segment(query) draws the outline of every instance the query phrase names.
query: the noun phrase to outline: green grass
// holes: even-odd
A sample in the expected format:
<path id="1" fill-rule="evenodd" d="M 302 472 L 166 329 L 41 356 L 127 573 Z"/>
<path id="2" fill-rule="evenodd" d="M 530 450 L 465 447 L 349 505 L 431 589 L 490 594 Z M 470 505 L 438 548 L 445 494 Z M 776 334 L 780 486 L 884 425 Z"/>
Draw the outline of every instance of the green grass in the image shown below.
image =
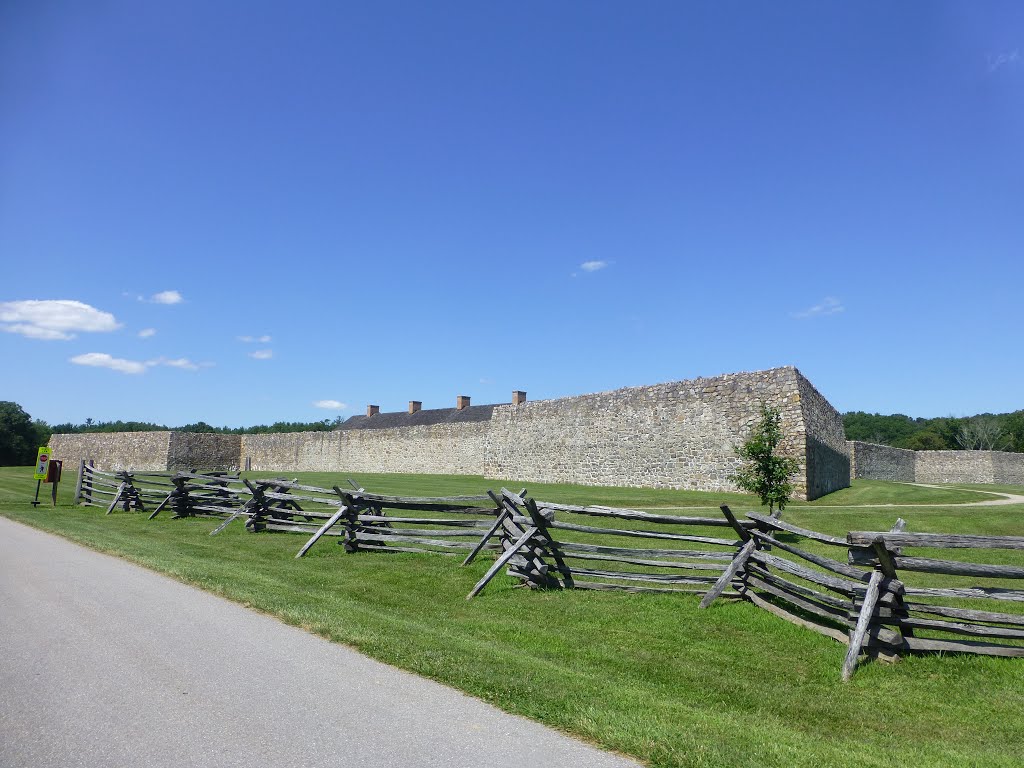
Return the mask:
<path id="1" fill-rule="evenodd" d="M 1024 661 L 973 657 L 916 657 L 893 666 L 865 664 L 848 685 L 838 682 L 845 646 L 786 623 L 746 603 L 720 602 L 701 612 L 694 597 L 574 591 L 538 593 L 514 588 L 512 580 L 501 576 L 474 602 L 463 598 L 489 565 L 486 558 L 462 569 L 456 559 L 425 555 L 347 555 L 333 543 L 319 543 L 304 560 L 293 559 L 300 539 L 288 534 L 247 534 L 238 523 L 216 538 L 207 535 L 217 521 L 199 519 L 146 521 L 146 515 L 70 507 L 74 476 L 68 473 L 57 508 L 28 506 L 35 488 L 29 469 L 0 469 L 0 513 L 162 572 L 357 649 L 373 657 L 448 684 L 501 707 L 658 766 L 805 766 L 836 765 L 1019 766 L 1018 745 L 1024 742 Z M 1018 534 L 1024 529 L 1024 505 L 989 508 L 826 509 L 810 504 L 787 509 L 787 520 L 827 532 L 889 528 L 897 514 L 907 519 L 909 530 Z M 743 511 L 757 506 L 743 495 L 528 484 L 532 494 L 555 501 L 596 503 L 647 508 L 695 505 L 713 509 L 724 500 Z M 397 475 L 357 475 L 358 480 L 374 491 L 423 495 L 478 492 L 501 484 L 479 478 Z M 843 503 L 940 503 L 929 489 L 857 483 Z M 345 477 L 302 473 L 299 480 L 329 487 Z"/>
<path id="2" fill-rule="evenodd" d="M 949 487 L 935 488 L 872 480 L 857 480 L 851 487 L 842 489 L 810 502 L 794 502 L 792 506 L 836 506 L 849 505 L 854 506 L 884 504 L 933 504 L 950 505 L 971 502 L 986 501 L 996 498 L 989 494 Z M 989 486 L 973 486 L 979 490 L 992 490 Z M 1024 488 L 1018 487 L 1016 493 L 1024 493 Z"/>
<path id="3" fill-rule="evenodd" d="M 335 484 L 348 488 L 347 479 L 351 478 L 372 492 L 419 496 L 469 494 L 482 494 L 488 489 L 497 490 L 504 486 L 515 492 L 525 487 L 534 498 L 570 504 L 595 504 L 644 509 L 691 506 L 713 509 L 724 503 L 746 509 L 759 507 L 759 501 L 753 495 L 733 492 L 705 492 L 697 491 L 542 483 L 492 479 L 476 476 L 353 473 L 344 475 L 316 472 L 249 472 L 242 475 L 251 478 L 283 477 L 298 478 L 300 483 L 329 488 Z M 993 499 L 989 494 L 955 488 L 934 488 L 859 479 L 851 486 L 811 502 L 793 501 L 792 506 L 816 506 L 886 504 L 955 504 Z M 1017 487 L 1016 493 L 1024 494 L 1024 488 Z M 975 486 L 980 490 L 989 486 Z"/>

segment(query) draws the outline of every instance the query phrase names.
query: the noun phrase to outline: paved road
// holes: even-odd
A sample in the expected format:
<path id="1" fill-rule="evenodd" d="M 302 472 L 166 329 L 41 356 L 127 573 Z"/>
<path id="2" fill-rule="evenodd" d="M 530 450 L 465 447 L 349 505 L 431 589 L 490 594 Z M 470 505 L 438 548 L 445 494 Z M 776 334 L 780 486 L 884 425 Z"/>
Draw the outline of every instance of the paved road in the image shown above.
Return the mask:
<path id="1" fill-rule="evenodd" d="M 34 767 L 229 766 L 361 766 L 476 766 L 493 765 L 618 767 L 636 764 L 575 741 L 529 721 L 505 713 L 441 685 L 405 673 L 191 587 L 0 517 L 0 766 Z"/>

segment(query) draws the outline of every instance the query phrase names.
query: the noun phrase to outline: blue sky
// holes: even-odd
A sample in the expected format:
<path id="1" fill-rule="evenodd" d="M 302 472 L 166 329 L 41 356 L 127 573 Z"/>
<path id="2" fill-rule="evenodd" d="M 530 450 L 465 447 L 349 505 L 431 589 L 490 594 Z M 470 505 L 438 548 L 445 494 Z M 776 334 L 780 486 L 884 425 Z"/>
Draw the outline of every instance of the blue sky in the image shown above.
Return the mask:
<path id="1" fill-rule="evenodd" d="M 838 409 L 930 416 L 1024 409 L 1024 4 L 1015 2 L 797 3 L 722 2 L 144 3 L 99 0 L 95 3 L 4 3 L 0 12 L 0 396 L 51 422 L 120 419 L 233 426 L 351 416 L 372 403 L 397 411 L 416 398 L 425 408 L 453 406 L 458 393 L 478 403 L 506 402 L 515 388 L 535 399 L 795 364 Z"/>

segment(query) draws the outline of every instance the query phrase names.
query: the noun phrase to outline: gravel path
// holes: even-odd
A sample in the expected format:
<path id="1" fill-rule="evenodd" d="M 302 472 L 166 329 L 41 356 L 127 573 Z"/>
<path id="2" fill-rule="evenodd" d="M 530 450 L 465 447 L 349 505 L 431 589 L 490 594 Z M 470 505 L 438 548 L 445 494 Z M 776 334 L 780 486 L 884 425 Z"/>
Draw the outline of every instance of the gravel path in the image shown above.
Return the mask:
<path id="1" fill-rule="evenodd" d="M 944 507 L 986 507 L 1024 504 L 1024 495 L 982 490 L 974 488 L 960 488 L 920 483 L 900 483 L 914 486 L 947 490 L 965 490 L 998 497 L 983 501 L 948 503 L 886 503 L 843 505 L 818 504 L 791 508 L 804 510 L 827 509 L 915 508 Z M 646 509 L 679 511 L 688 510 L 707 510 L 708 506 L 665 506 L 663 507 L 650 507 Z"/>
<path id="2" fill-rule="evenodd" d="M 401 671 L 197 589 L 0 517 L 0 766 L 36 767 L 217 766 L 360 766 L 480 766 L 491 765 L 621 767 L 638 764 L 598 750 L 535 723 L 508 714 L 444 686 Z"/>

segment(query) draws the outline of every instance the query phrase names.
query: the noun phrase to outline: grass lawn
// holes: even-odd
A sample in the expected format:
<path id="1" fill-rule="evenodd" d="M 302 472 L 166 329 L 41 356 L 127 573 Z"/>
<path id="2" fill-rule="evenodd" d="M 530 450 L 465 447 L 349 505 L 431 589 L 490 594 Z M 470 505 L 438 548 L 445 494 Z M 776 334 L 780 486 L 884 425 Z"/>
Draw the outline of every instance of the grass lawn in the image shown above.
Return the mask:
<path id="1" fill-rule="evenodd" d="M 67 473 L 57 508 L 29 506 L 35 488 L 30 468 L 0 468 L 0 514 L 120 556 L 270 614 L 392 664 L 448 684 L 501 707 L 658 766 L 800 766 L 841 765 L 1020 766 L 1020 745 L 1024 743 L 1024 659 L 920 656 L 893 666 L 864 664 L 848 685 L 838 682 L 845 646 L 780 620 L 749 604 L 721 601 L 701 612 L 696 597 L 577 591 L 539 593 L 513 588 L 513 581 L 502 575 L 471 603 L 463 598 L 489 565 L 487 556 L 465 569 L 455 559 L 429 555 L 344 554 L 341 547 L 321 542 L 303 561 L 292 558 L 300 543 L 294 534 L 249 534 L 236 522 L 217 538 L 207 535 L 217 521 L 201 519 L 177 520 L 70 506 L 75 474 Z M 787 507 L 786 520 L 827 532 L 888 529 L 898 514 L 908 520 L 908 530 L 1022 535 L 1024 505 L 958 509 L 954 503 L 991 497 L 971 492 L 861 482 L 815 503 Z M 530 493 L 544 500 L 637 507 L 700 506 L 712 510 L 725 501 L 739 511 L 757 508 L 748 495 L 529 484 Z M 354 477 L 371 491 L 425 495 L 478 492 L 501 485 L 481 477 L 358 475 Z M 299 481 L 329 487 L 346 476 L 302 473 Z M 895 509 L 854 508 L 871 503 L 946 504 Z"/>

